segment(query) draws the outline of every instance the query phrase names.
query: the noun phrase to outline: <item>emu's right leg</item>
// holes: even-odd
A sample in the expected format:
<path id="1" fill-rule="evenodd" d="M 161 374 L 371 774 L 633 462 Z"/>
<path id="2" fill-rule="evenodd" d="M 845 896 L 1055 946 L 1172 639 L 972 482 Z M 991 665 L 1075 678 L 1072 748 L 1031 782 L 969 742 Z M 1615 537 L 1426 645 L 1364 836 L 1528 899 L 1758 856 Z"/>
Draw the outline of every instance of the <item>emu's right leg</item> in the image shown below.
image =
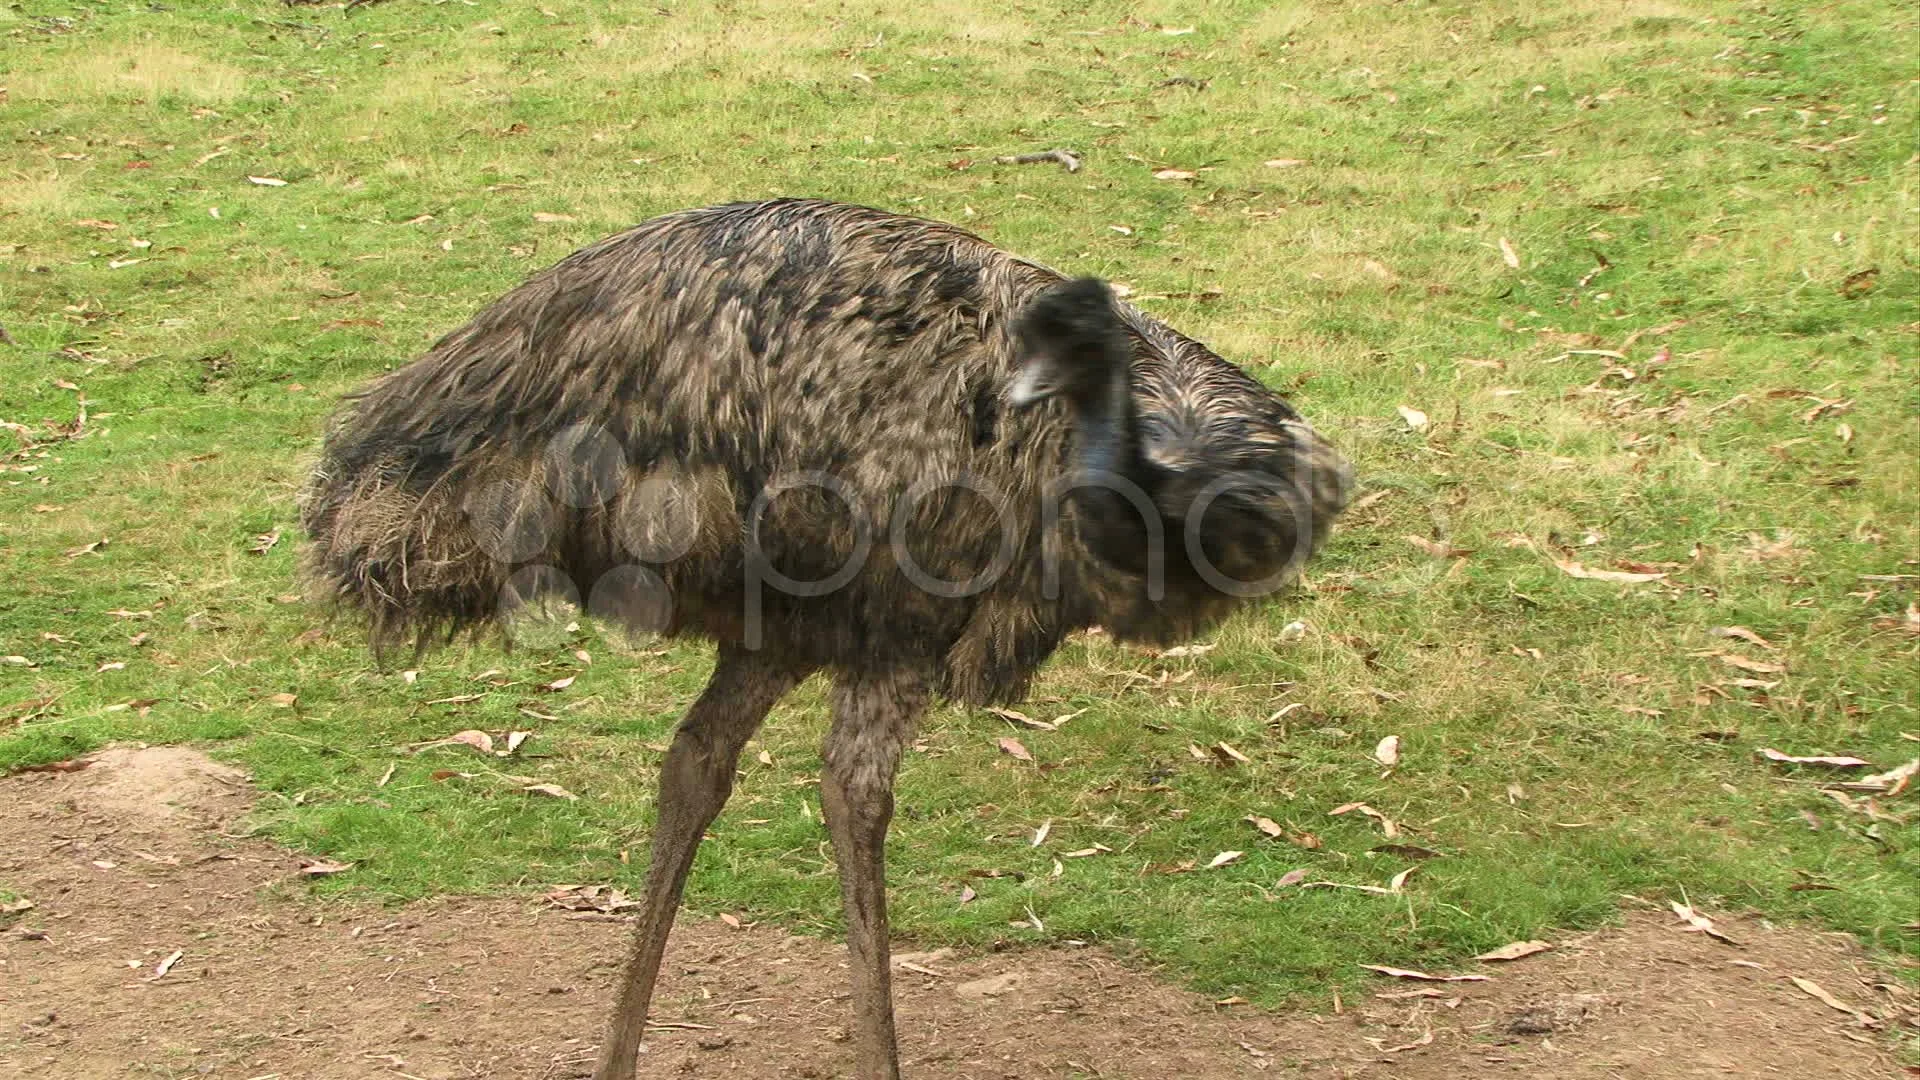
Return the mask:
<path id="1" fill-rule="evenodd" d="M 618 1002 L 593 1080 L 632 1080 L 651 996 L 686 878 L 702 834 L 718 814 L 730 794 L 739 754 L 776 702 L 809 674 L 806 669 L 781 662 L 779 658 L 722 644 L 710 682 L 682 720 L 662 766 L 657 811 L 646 890 L 631 950 L 621 978 Z"/>

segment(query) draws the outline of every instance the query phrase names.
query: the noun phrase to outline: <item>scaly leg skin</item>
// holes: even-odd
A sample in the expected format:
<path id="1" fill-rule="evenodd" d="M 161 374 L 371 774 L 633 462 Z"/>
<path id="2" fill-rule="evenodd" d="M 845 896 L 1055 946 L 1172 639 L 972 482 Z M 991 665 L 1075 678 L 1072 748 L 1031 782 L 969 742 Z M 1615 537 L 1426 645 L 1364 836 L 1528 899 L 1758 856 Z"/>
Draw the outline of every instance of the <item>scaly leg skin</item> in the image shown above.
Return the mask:
<path id="1" fill-rule="evenodd" d="M 893 781 L 901 753 L 927 703 L 926 680 L 916 674 L 892 673 L 881 675 L 841 675 L 834 690 L 834 722 L 823 751 L 822 806 L 836 854 L 844 904 L 855 1016 L 856 1080 L 898 1080 L 900 1072 L 892 1006 L 884 857 L 885 838 L 893 810 Z"/>
<path id="2" fill-rule="evenodd" d="M 593 1080 L 633 1080 L 652 992 L 689 870 L 703 832 L 720 812 L 730 794 L 739 755 L 775 703 L 809 673 L 768 655 L 722 644 L 710 682 L 682 720 L 661 768 L 655 827 L 645 895 L 628 958 L 621 977 L 618 1002 Z"/>

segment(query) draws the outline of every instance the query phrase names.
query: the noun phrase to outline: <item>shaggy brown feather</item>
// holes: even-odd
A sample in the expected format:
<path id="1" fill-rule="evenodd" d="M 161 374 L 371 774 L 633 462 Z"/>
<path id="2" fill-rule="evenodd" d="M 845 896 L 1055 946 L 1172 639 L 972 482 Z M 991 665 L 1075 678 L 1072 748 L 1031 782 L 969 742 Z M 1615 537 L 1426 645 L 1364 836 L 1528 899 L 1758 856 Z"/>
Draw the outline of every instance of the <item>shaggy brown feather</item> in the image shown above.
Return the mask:
<path id="1" fill-rule="evenodd" d="M 1071 630 L 1098 623 L 1122 636 L 1157 642 L 1189 637 L 1223 616 L 1235 601 L 1172 563 L 1164 597 L 1149 597 L 1141 578 L 1092 553 L 1071 510 L 1048 528 L 1044 492 L 1071 470 L 1072 420 L 1060 403 L 1018 413 L 1003 406 L 1002 391 L 1022 359 L 1013 328 L 1023 307 L 1062 278 L 952 226 L 824 201 L 782 200 L 671 213 L 585 248 L 515 288 L 413 362 L 355 394 L 333 423 L 303 501 L 307 573 L 321 592 L 366 614 L 378 645 L 487 625 L 500 617 L 517 568 L 552 566 L 597 610 L 630 611 L 616 596 L 595 604 L 596 587 L 621 568 L 642 565 L 666 592 L 643 603 L 650 629 L 764 644 L 817 668 L 862 669 L 881 655 L 936 671 L 942 693 L 972 703 L 1019 698 L 1034 670 Z M 1174 480 L 1155 499 L 1170 506 L 1221 471 L 1245 469 L 1269 478 L 1293 500 L 1254 507 L 1267 538 L 1245 551 L 1245 530 L 1207 554 L 1237 578 L 1254 579 L 1307 555 L 1345 501 L 1346 465 L 1280 398 L 1206 348 L 1129 306 L 1120 308 L 1133 348 L 1131 377 L 1141 456 Z M 934 595 L 913 582 L 897 561 L 893 536 L 929 576 L 957 583 L 991 566 L 1006 543 L 1011 562 L 975 596 Z M 768 585 L 765 570 L 799 580 L 827 579 L 858 553 L 864 533 L 871 549 L 851 579 L 825 596 L 792 596 Z M 832 476 L 838 493 L 786 484 L 816 473 Z M 1057 560 L 1059 588 L 1045 588 L 1046 558 Z M 956 481 L 1005 496 L 994 504 Z"/>

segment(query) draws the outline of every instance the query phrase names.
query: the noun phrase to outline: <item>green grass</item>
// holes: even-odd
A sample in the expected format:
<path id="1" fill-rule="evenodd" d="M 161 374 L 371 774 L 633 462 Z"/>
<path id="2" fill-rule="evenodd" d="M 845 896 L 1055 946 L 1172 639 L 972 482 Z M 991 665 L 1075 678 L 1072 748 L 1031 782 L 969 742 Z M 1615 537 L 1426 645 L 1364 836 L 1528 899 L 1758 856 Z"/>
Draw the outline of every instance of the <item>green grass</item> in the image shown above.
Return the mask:
<path id="1" fill-rule="evenodd" d="M 1627 893 L 1849 930 L 1910 975 L 1920 950 L 1920 850 L 1913 793 L 1880 802 L 1877 821 L 1820 793 L 1824 775 L 1765 764 L 1755 750 L 1855 753 L 1886 769 L 1920 754 L 1920 638 L 1911 622 L 1920 557 L 1920 299 L 1916 146 L 1915 11 L 1876 3 L 1106 4 L 1070 15 L 1005 4 L 680 6 L 396 2 L 360 9 L 33 1 L 0 11 L 0 320 L 17 344 L 0 350 L 0 480 L 0 655 L 0 752 L 0 769 L 66 758 L 114 740 L 195 741 L 254 770 L 272 837 L 358 866 L 315 889 L 394 898 L 639 880 L 657 750 L 711 663 L 700 645 L 630 647 L 583 630 L 513 652 L 463 644 L 425 658 L 414 681 L 372 670 L 360 635 L 293 599 L 293 494 L 329 407 L 349 387 L 412 356 L 514 282 L 587 241 L 669 208 L 786 193 L 842 198 L 957 221 L 1028 257 L 1127 283 L 1138 302 L 1280 386 L 1356 456 L 1368 494 L 1301 589 L 1222 628 L 1204 654 L 1164 658 L 1087 638 L 1062 651 L 1023 710 L 1064 728 L 1016 731 L 986 712 L 938 708 L 903 773 L 891 865 L 896 929 L 929 943 L 1099 939 L 1209 991 L 1274 1003 L 1354 985 L 1360 962 L 1445 967 L 1507 940 L 1614 920 Z M 816 682 L 778 709 L 697 869 L 690 903 L 831 933 L 839 911 L 812 780 L 826 711 Z M 1327 811 L 1364 800 L 1434 852 L 1398 895 L 1274 888 L 1283 873 L 1378 886 L 1412 864 L 1367 817 Z M 536 733 L 513 760 L 408 746 L 466 728 Z M 1570 578 L 1553 560 L 1600 569 L 1654 562 L 1671 576 L 1645 585 Z M 1084 153 L 1084 171 L 993 165 L 995 156 L 1061 145 Z M 1315 850 L 1254 832 L 1249 814 L 1319 838 Z M 1189 752 L 1224 740 L 1252 762 L 1223 768 Z M 564 785 L 578 802 L 525 796 L 514 776 Z M 1472 554 L 1437 561 L 1405 538 L 1439 538 Z M 1735 670 L 1715 652 L 1786 666 L 1780 675 Z M 1403 740 L 1391 774 L 1370 758 L 1386 734 Z M 1023 738 L 1039 767 L 997 752 L 1001 735 Z M 1778 651 L 1709 633 L 1749 626 Z M 58 439 L 86 398 L 83 438 Z"/>

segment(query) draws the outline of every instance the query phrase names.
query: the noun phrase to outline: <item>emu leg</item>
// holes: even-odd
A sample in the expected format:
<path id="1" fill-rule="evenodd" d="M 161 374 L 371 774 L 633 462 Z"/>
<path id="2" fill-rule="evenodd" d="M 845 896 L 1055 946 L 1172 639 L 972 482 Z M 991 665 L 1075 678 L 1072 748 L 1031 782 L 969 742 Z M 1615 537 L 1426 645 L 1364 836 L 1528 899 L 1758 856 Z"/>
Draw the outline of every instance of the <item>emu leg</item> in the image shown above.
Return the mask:
<path id="1" fill-rule="evenodd" d="M 718 814 L 730 794 L 739 754 L 775 703 L 808 674 L 775 658 L 722 644 L 710 682 L 682 720 L 661 768 L 655 829 L 645 895 L 630 952 L 621 978 L 618 1002 L 593 1080 L 632 1080 L 651 996 L 686 878 L 702 834 Z"/>
<path id="2" fill-rule="evenodd" d="M 833 725 L 825 745 L 821 802 L 836 854 L 846 917 L 856 1035 L 856 1080 L 896 1080 L 900 1076 L 891 994 L 884 856 L 886 834 L 893 811 L 893 780 L 901 753 L 928 698 L 924 681 L 912 675 L 844 675 L 835 687 Z"/>

